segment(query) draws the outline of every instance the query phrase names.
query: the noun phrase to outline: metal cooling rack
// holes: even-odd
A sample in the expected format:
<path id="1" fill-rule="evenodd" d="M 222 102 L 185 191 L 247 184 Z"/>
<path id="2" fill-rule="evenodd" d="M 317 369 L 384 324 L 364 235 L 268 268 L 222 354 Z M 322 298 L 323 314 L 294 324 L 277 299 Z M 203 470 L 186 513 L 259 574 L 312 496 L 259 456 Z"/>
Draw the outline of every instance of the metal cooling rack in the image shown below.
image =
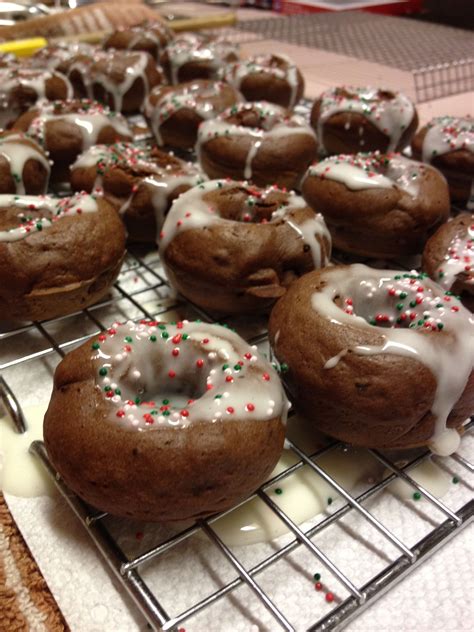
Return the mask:
<path id="1" fill-rule="evenodd" d="M 44 444 L 37 441 L 31 445 L 32 451 L 40 458 L 64 498 L 78 517 L 124 589 L 132 598 L 152 628 L 175 632 L 181 624 L 214 604 L 239 587 L 246 584 L 283 630 L 294 631 L 297 627 L 283 614 L 281 605 L 270 598 L 258 581 L 259 573 L 273 566 L 296 549 L 305 549 L 314 560 L 322 564 L 347 592 L 349 596 L 335 605 L 331 611 L 318 619 L 305 621 L 305 629 L 319 631 L 340 628 L 393 586 L 470 523 L 474 516 L 474 499 L 454 511 L 411 478 L 407 472 L 430 456 L 428 450 L 420 453 L 402 467 L 377 450 L 370 450 L 371 456 L 392 473 L 356 496 L 349 493 L 317 463 L 318 457 L 341 446 L 340 442 L 335 442 L 313 453 L 309 453 L 290 440 L 287 445 L 298 458 L 296 463 L 268 481 L 249 498 L 258 497 L 286 526 L 293 537 L 287 544 L 275 548 L 272 553 L 255 565 L 246 565 L 220 538 L 213 526 L 218 519 L 231 511 L 202 520 L 154 546 L 135 557 L 128 557 L 112 532 L 115 518 L 91 508 L 70 491 L 59 477 L 48 459 Z M 157 255 L 130 250 L 112 295 L 104 301 L 76 314 L 48 321 L 32 323 L 0 334 L 0 341 L 14 342 L 39 334 L 44 347 L 31 353 L 13 355 L 0 367 L 3 371 L 51 356 L 58 361 L 71 349 L 108 326 L 100 314 L 109 307 L 118 308 L 123 301 L 134 310 L 134 318 L 158 319 L 166 312 L 178 306 L 178 301 L 173 299 L 165 304 L 161 303 L 168 285 Z M 162 604 L 160 595 L 143 578 L 141 572 L 145 564 L 159 565 L 160 557 L 200 531 L 234 568 L 237 577 L 180 612 L 168 613 Z M 398 557 L 362 586 L 353 582 L 312 539 L 349 514 L 358 515 L 381 534 L 398 552 Z M 391 529 L 364 506 L 365 501 L 373 498 L 397 477 L 402 479 L 442 515 L 443 520 L 413 546 L 409 547 L 395 535 Z M 317 476 L 325 480 L 343 500 L 342 506 L 305 532 L 274 502 L 269 492 L 270 487 L 290 476 L 305 464 Z M 0 399 L 11 414 L 19 430 L 24 429 L 20 390 L 16 394 L 3 378 L 0 382 Z M 78 318 L 93 328 L 85 335 L 73 337 L 74 330 L 67 321 L 77 323 Z M 474 465 L 457 453 L 449 457 L 471 475 L 474 471 Z M 207 321 L 212 321 L 209 315 L 188 303 L 186 308 Z M 267 343 L 267 336 L 263 333 L 249 339 L 250 344 Z M 158 309 L 151 307 L 150 295 L 160 300 Z M 130 289 L 130 276 L 137 280 L 137 289 Z M 473 431 L 473 419 L 466 426 L 466 432 Z M 61 337 L 53 332 L 55 328 L 62 332 Z M 125 315 L 129 310 L 119 307 Z"/>

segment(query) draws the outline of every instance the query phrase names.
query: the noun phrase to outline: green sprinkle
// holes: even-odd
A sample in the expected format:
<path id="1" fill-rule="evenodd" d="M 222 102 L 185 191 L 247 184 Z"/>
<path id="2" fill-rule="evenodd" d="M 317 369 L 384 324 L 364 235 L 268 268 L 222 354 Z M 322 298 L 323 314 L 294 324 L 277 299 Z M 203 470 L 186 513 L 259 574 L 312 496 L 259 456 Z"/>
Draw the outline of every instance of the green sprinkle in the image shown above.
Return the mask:
<path id="1" fill-rule="evenodd" d="M 399 311 L 401 311 L 403 309 L 404 305 L 403 303 L 400 303 L 396 305 L 396 309 Z"/>
<path id="2" fill-rule="evenodd" d="M 215 399 L 220 399 L 222 398 L 222 394 L 217 394 L 219 395 L 215 395 L 214 398 Z"/>
<path id="3" fill-rule="evenodd" d="M 452 483 L 454 484 L 458 484 L 460 479 L 456 476 L 455 475 L 452 479 Z"/>
<path id="4" fill-rule="evenodd" d="M 170 415 L 170 411 L 166 410 L 161 413 L 165 416 L 169 416 Z"/>
<path id="5" fill-rule="evenodd" d="M 333 501 L 334 500 L 330 497 L 328 497 L 327 502 L 328 505 L 331 505 Z"/>
<path id="6" fill-rule="evenodd" d="M 394 280 L 400 280 L 402 278 L 401 275 L 395 275 L 394 278 Z"/>
<path id="7" fill-rule="evenodd" d="M 169 400 L 168 399 L 164 399 L 163 401 L 162 399 L 162 403 L 163 405 L 167 405 L 169 404 Z"/>
<path id="8" fill-rule="evenodd" d="M 287 363 L 283 363 L 281 364 L 280 365 L 280 369 L 281 373 L 285 373 L 288 372 L 289 368 L 288 364 Z"/>
<path id="9" fill-rule="evenodd" d="M 417 326 L 422 326 L 424 324 L 424 320 L 422 318 L 421 320 L 418 320 L 417 324 L 419 325 Z"/>
<path id="10" fill-rule="evenodd" d="M 416 502 L 417 501 L 421 499 L 421 493 L 419 492 L 414 492 L 413 494 L 413 498 Z"/>
<path id="11" fill-rule="evenodd" d="M 412 300 L 414 301 L 410 301 L 409 305 L 413 308 L 416 307 L 417 304 L 416 301 Z"/>
<path id="12" fill-rule="evenodd" d="M 141 403 L 141 399 L 138 397 L 136 397 L 135 400 L 134 399 L 136 405 L 139 405 Z"/>
<path id="13" fill-rule="evenodd" d="M 438 329 L 440 330 L 444 328 L 444 324 L 442 323 L 438 323 L 437 326 Z"/>
<path id="14" fill-rule="evenodd" d="M 165 331 L 163 331 L 161 335 L 161 336 L 163 339 L 167 339 L 169 337 L 169 333 Z"/>
<path id="15" fill-rule="evenodd" d="M 229 368 L 229 364 L 225 364 L 222 366 L 222 370 L 224 371 Z"/>
<path id="16" fill-rule="evenodd" d="M 114 392 L 116 393 L 114 394 L 121 395 L 121 390 L 118 388 L 116 388 Z"/>
<path id="17" fill-rule="evenodd" d="M 158 325 L 158 328 L 162 330 L 165 330 L 166 329 L 166 325 L 162 324 Z"/>
<path id="18" fill-rule="evenodd" d="M 185 334 L 182 335 L 182 340 L 187 340 L 189 337 L 189 335 L 185 333 Z"/>
<path id="19" fill-rule="evenodd" d="M 316 581 L 319 581 L 321 579 L 321 575 L 320 573 L 316 573 L 313 575 L 313 579 Z"/>
<path id="20" fill-rule="evenodd" d="M 42 231 L 43 227 L 41 223 L 37 223 L 36 225 L 36 229 L 39 231 Z"/>
<path id="21" fill-rule="evenodd" d="M 151 335 L 149 339 L 151 342 L 155 342 L 157 339 L 158 338 L 154 335 Z"/>
<path id="22" fill-rule="evenodd" d="M 126 336 L 124 340 L 128 343 L 132 343 L 133 341 L 132 337 L 128 336 Z"/>
<path id="23" fill-rule="evenodd" d="M 109 387 L 108 385 L 104 387 L 104 391 L 107 392 L 111 390 L 112 390 L 110 386 Z"/>
<path id="24" fill-rule="evenodd" d="M 99 373 L 102 377 L 103 376 L 107 375 L 108 372 L 106 368 L 105 367 L 101 367 L 103 368 L 100 368 Z"/>
<path id="25" fill-rule="evenodd" d="M 98 342 L 94 342 L 91 346 L 93 350 L 96 350 L 100 348 L 100 344 Z"/>
<path id="26" fill-rule="evenodd" d="M 405 292 L 401 292 L 400 294 L 400 298 L 403 299 L 405 299 L 407 297 L 407 293 Z"/>
<path id="27" fill-rule="evenodd" d="M 274 490 L 277 495 L 281 495 L 283 492 L 284 491 L 280 488 L 275 488 L 275 490 Z"/>
<path id="28" fill-rule="evenodd" d="M 241 366 L 239 364 L 235 364 L 237 365 L 234 365 L 234 369 L 235 371 L 239 371 L 241 370 Z"/>

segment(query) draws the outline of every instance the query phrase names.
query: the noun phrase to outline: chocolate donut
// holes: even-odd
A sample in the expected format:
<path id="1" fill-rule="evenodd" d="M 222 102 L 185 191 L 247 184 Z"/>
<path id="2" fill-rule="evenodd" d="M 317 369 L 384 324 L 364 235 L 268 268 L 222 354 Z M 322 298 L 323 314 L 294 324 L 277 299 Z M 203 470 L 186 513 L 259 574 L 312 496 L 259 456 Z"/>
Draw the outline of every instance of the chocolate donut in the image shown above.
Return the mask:
<path id="1" fill-rule="evenodd" d="M 199 125 L 205 120 L 216 116 L 235 104 L 243 100 L 242 96 L 231 86 L 222 82 L 203 80 L 194 81 L 172 86 L 158 86 L 153 89 L 145 104 L 145 115 L 149 121 L 158 145 L 167 145 L 187 150 L 194 148 L 197 138 Z"/>
<path id="2" fill-rule="evenodd" d="M 0 127 L 5 129 L 11 126 L 18 117 L 41 99 L 53 100 L 58 99 L 68 99 L 72 97 L 72 86 L 66 77 L 60 73 L 53 71 L 47 71 L 18 67 L 0 69 Z"/>
<path id="3" fill-rule="evenodd" d="M 274 368 L 239 336 L 224 326 L 185 321 L 169 324 L 143 321 L 113 326 L 67 355 L 56 368 L 53 393 L 44 421 L 44 436 L 49 458 L 68 486 L 89 504 L 116 515 L 149 521 L 172 521 L 198 518 L 225 510 L 243 500 L 265 481 L 277 462 L 283 447 L 288 402 Z"/>
<path id="4" fill-rule="evenodd" d="M 474 213 L 462 213 L 440 227 L 434 235 L 429 239 L 423 252 L 423 269 L 444 289 L 460 296 L 463 303 L 469 310 L 474 311 Z"/>
<path id="5" fill-rule="evenodd" d="M 348 86 L 331 88 L 323 93 L 315 102 L 311 111 L 311 124 L 316 131 L 321 149 L 328 154 L 349 154 L 364 151 L 370 152 L 378 150 L 382 152 L 400 151 L 408 145 L 418 125 L 418 116 L 414 105 L 403 93 L 369 87 L 356 87 Z"/>
<path id="6" fill-rule="evenodd" d="M 147 21 L 132 27 L 118 29 L 107 36 L 103 43 L 104 50 L 111 48 L 121 50 L 136 50 L 148 52 L 157 62 L 166 45 L 172 41 L 174 37 L 173 31 L 167 27 L 163 21 L 158 20 L 153 22 Z"/>
<path id="7" fill-rule="evenodd" d="M 76 159 L 79 154 L 96 144 L 112 144 L 118 141 L 132 141 L 132 132 L 127 122 L 121 115 L 111 111 L 106 107 L 98 103 L 88 100 L 70 100 L 41 104 L 20 116 L 14 124 L 14 128 L 26 132 L 32 137 L 48 152 L 53 164 L 51 177 L 55 181 L 69 181 L 69 167 Z"/>
<path id="8" fill-rule="evenodd" d="M 269 324 L 270 338 L 278 360 L 288 365 L 288 385 L 298 407 L 318 429 L 343 441 L 365 447 L 389 449 L 428 445 L 437 454 L 446 455 L 456 451 L 460 440 L 457 430 L 474 411 L 474 320 L 457 298 L 437 285 L 424 274 L 371 269 L 362 265 L 330 267 L 308 274 L 295 282 L 273 309 Z"/>
<path id="9" fill-rule="evenodd" d="M 91 305 L 105 295 L 117 277 L 125 251 L 125 231 L 114 207 L 104 200 L 83 193 L 69 198 L 56 199 L 45 196 L 36 197 L 32 196 L 0 195 L 0 314 L 6 320 L 42 320 L 65 315 Z"/>
<path id="10" fill-rule="evenodd" d="M 327 264 L 330 256 L 331 240 L 322 217 L 314 213 L 300 196 L 282 191 L 273 186 L 264 190 L 251 186 L 247 183 L 217 180 L 203 183 L 181 195 L 173 204 L 164 224 L 160 238 L 160 254 L 172 285 L 187 298 L 204 309 L 220 314 L 264 312 L 283 294 L 294 279 L 308 271 Z"/>
<path id="11" fill-rule="evenodd" d="M 51 169 L 48 158 L 44 151 L 33 139 L 26 136 L 22 132 L 10 131 L 0 133 L 0 194 L 10 193 L 36 195 L 46 193 Z"/>
<path id="12" fill-rule="evenodd" d="M 285 54 L 260 54 L 243 61 L 232 63 L 223 68 L 222 78 L 242 93 L 247 101 L 267 101 L 288 108 L 293 108 L 302 98 L 304 91 L 304 80 L 302 74 L 296 66 Z"/>
<path id="13" fill-rule="evenodd" d="M 30 57 L 24 58 L 22 61 L 23 65 L 30 68 L 41 69 L 56 70 L 67 75 L 70 61 L 79 55 L 91 58 L 96 54 L 99 49 L 95 46 L 82 42 L 58 42 L 54 44 L 49 44 L 38 50 Z"/>
<path id="14" fill-rule="evenodd" d="M 71 185 L 73 190 L 92 192 L 102 194 L 118 208 L 127 228 L 129 240 L 155 244 L 157 236 L 173 200 L 182 193 L 205 179 L 196 167 L 160 150 L 142 147 L 131 143 L 121 143 L 112 145 L 95 145 L 79 157 L 71 167 Z"/>
<path id="15" fill-rule="evenodd" d="M 317 143 L 313 130 L 306 124 L 303 118 L 273 104 L 260 102 L 249 104 L 237 104 L 214 119 L 206 121 L 199 127 L 196 149 L 201 166 L 210 178 L 229 177 L 237 180 L 246 179 L 251 180 L 260 187 L 274 183 L 281 187 L 294 188 L 298 186 L 301 178 L 312 160 L 316 157 Z"/>
<path id="16" fill-rule="evenodd" d="M 218 79 L 221 69 L 227 63 L 239 60 L 238 48 L 234 44 L 221 38 L 214 38 L 195 33 L 182 33 L 168 44 L 160 58 L 160 62 L 170 83 L 175 84 L 200 79 Z"/>
<path id="17" fill-rule="evenodd" d="M 470 117 L 463 118 L 459 117 L 444 116 L 435 118 L 419 130 L 412 142 L 413 155 L 418 159 L 431 164 L 439 169 L 447 179 L 452 201 L 467 206 L 468 210 L 474 209 L 474 119 Z"/>
<path id="18" fill-rule="evenodd" d="M 309 168 L 302 184 L 302 194 L 313 209 L 323 214 L 333 239 L 334 246 L 342 251 L 367 257 L 390 258 L 421 253 L 428 238 L 442 222 L 446 221 L 450 212 L 449 194 L 445 179 L 436 169 L 409 159 L 399 154 L 382 154 L 375 152 L 330 157 Z"/>

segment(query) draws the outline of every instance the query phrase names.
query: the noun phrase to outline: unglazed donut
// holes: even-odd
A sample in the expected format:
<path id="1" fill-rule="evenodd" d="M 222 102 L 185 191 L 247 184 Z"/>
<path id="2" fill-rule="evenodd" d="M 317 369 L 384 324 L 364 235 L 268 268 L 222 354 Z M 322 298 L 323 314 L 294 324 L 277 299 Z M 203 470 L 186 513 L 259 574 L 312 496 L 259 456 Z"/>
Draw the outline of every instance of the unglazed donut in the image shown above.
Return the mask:
<path id="1" fill-rule="evenodd" d="M 83 193 L 69 198 L 56 199 L 45 196 L 0 195 L 0 315 L 6 320 L 43 320 L 71 313 L 94 303 L 105 295 L 117 277 L 125 251 L 125 231 L 114 207 L 104 200 Z"/>
<path id="2" fill-rule="evenodd" d="M 104 49 L 135 50 L 144 51 L 150 54 L 157 62 L 166 45 L 172 41 L 174 37 L 173 31 L 166 26 L 163 22 L 158 20 L 153 22 L 147 21 L 132 27 L 118 29 L 107 36 L 103 43 Z"/>
<path id="3" fill-rule="evenodd" d="M 260 54 L 243 61 L 237 62 L 225 66 L 222 75 L 223 79 L 241 92 L 247 101 L 267 101 L 288 108 L 293 108 L 302 98 L 304 91 L 304 79 L 296 65 L 285 55 L 279 54 Z"/>
<path id="4" fill-rule="evenodd" d="M 56 368 L 52 398 L 44 420 L 44 436 L 49 458 L 68 486 L 87 502 L 104 511 L 138 520 L 169 521 L 197 518 L 228 509 L 248 496 L 268 477 L 282 452 L 288 403 L 277 374 L 270 364 L 236 334 L 223 326 L 185 321 L 169 324 L 152 322 L 114 326 L 67 355 Z"/>
<path id="5" fill-rule="evenodd" d="M 53 162 L 52 173 L 52 179 L 56 181 L 69 181 L 69 167 L 76 159 L 79 154 L 96 144 L 112 144 L 118 141 L 132 141 L 132 132 L 127 122 L 121 115 L 111 111 L 105 106 L 89 100 L 71 100 L 41 104 L 19 117 L 15 123 L 14 127 L 32 136 L 48 153 Z"/>
<path id="6" fill-rule="evenodd" d="M 48 158 L 43 149 L 32 139 L 19 132 L 11 131 L 0 133 L 0 194 L 10 193 L 35 195 L 44 194 L 47 190 L 51 167 Z"/>
<path id="7" fill-rule="evenodd" d="M 412 141 L 412 150 L 415 157 L 435 166 L 444 174 L 448 181 L 452 201 L 466 205 L 470 211 L 474 206 L 474 119 L 470 117 L 457 117 L 445 116 L 432 119 L 428 124 L 421 128 Z"/>
<path id="8" fill-rule="evenodd" d="M 378 150 L 384 152 L 400 151 L 408 145 L 418 125 L 418 116 L 414 105 L 404 94 L 370 87 L 356 87 L 348 86 L 332 88 L 326 91 L 315 101 L 311 113 L 311 123 L 317 134 L 321 150 L 329 154 L 349 154 L 364 151 L 370 152 Z"/>
<path id="9" fill-rule="evenodd" d="M 456 451 L 460 439 L 457 430 L 474 411 L 474 319 L 457 298 L 437 285 L 424 274 L 371 269 L 362 265 L 332 267 L 310 273 L 295 282 L 272 310 L 269 327 L 271 341 L 278 360 L 288 365 L 288 384 L 298 406 L 318 429 L 343 441 L 366 447 L 390 449 L 428 445 L 436 453 L 446 455 Z"/>
<path id="10" fill-rule="evenodd" d="M 173 204 L 164 224 L 160 238 L 160 253 L 172 285 L 187 298 L 196 304 L 215 313 L 247 313 L 265 311 L 283 294 L 294 279 L 308 271 L 327 264 L 330 256 L 331 244 L 330 237 L 321 215 L 315 215 L 302 198 L 293 192 L 287 193 L 273 187 L 262 190 L 243 182 L 217 180 L 203 183 L 181 195 Z"/>
<path id="11" fill-rule="evenodd" d="M 72 97 L 73 93 L 72 87 L 67 77 L 57 72 L 18 67 L 0 69 L 0 128 L 9 128 L 19 116 L 41 99 L 53 100 L 58 99 L 68 99 Z"/>
<path id="12" fill-rule="evenodd" d="M 215 39 L 196 33 L 182 33 L 168 44 L 160 58 L 160 62 L 164 69 L 170 83 L 175 84 L 200 79 L 218 79 L 220 71 L 225 64 L 239 59 L 238 48 L 230 42 L 220 38 Z"/>
<path id="13" fill-rule="evenodd" d="M 149 121 L 158 145 L 167 145 L 187 150 L 194 148 L 197 138 L 199 125 L 205 120 L 213 118 L 235 104 L 243 100 L 242 96 L 231 86 L 222 82 L 203 80 L 196 80 L 172 86 L 159 86 L 153 89 L 145 104 L 145 115 Z"/>
<path id="14" fill-rule="evenodd" d="M 374 152 L 330 157 L 310 167 L 302 183 L 302 192 L 309 205 L 323 214 L 333 239 L 334 246 L 343 251 L 362 256 L 388 258 L 421 253 L 428 237 L 448 218 L 450 209 L 449 194 L 445 179 L 436 169 L 409 159 L 399 154 L 382 154 Z"/>
<path id="15" fill-rule="evenodd" d="M 131 143 L 120 143 L 112 145 L 95 145 L 79 157 L 71 167 L 71 185 L 73 190 L 101 193 L 118 208 L 127 228 L 129 240 L 154 244 L 165 217 L 173 200 L 186 190 L 202 182 L 205 178 L 193 164 L 188 163 L 155 148 L 151 149 Z"/>
<path id="16" fill-rule="evenodd" d="M 461 296 L 461 300 L 470 310 L 474 312 L 474 213 L 461 213 L 450 221 L 442 225 L 433 236 L 429 239 L 423 252 L 423 269 L 443 288 Z"/>
<path id="17" fill-rule="evenodd" d="M 201 166 L 210 178 L 230 177 L 236 180 L 246 179 L 251 180 L 260 187 L 274 183 L 281 187 L 294 188 L 298 186 L 302 176 L 311 162 L 316 157 L 317 141 L 313 131 L 300 116 L 292 114 L 276 105 L 263 102 L 249 104 L 245 103 L 234 106 L 214 119 L 206 121 L 199 127 L 196 149 Z"/>

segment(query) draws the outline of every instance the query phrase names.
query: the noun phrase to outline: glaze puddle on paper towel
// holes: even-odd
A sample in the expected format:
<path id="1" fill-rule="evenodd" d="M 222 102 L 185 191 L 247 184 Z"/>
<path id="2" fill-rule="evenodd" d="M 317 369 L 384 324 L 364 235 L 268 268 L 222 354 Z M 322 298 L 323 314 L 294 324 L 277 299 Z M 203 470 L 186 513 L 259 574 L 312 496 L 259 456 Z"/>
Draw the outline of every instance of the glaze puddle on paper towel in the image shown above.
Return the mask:
<path id="1" fill-rule="evenodd" d="M 34 406 L 26 407 L 23 411 L 25 415 L 28 429 L 25 433 L 21 434 L 17 432 L 12 421 L 6 415 L 0 406 L 0 489 L 15 496 L 27 497 L 35 497 L 45 495 L 54 495 L 54 485 L 39 460 L 29 452 L 29 446 L 33 440 L 43 440 L 43 420 L 47 407 L 47 403 Z"/>

